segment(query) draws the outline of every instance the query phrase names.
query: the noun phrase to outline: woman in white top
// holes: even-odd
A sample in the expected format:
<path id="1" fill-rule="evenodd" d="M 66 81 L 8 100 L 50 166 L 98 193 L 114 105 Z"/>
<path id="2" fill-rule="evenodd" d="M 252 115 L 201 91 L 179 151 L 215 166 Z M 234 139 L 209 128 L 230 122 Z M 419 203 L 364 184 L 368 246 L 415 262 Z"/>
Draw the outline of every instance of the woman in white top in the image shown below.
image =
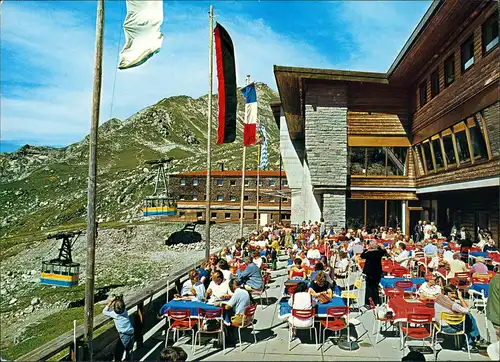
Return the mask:
<path id="1" fill-rule="evenodd" d="M 290 298 L 288 302 L 292 309 L 303 310 L 311 310 L 316 304 L 311 295 L 307 291 L 307 287 L 306 283 L 299 283 L 296 288 L 295 292 Z M 288 319 L 288 323 L 300 328 L 306 328 L 312 326 L 315 318 L 300 319 L 291 315 Z"/>
<path id="2" fill-rule="evenodd" d="M 229 288 L 228 281 L 224 281 L 224 277 L 222 272 L 217 270 L 212 275 L 212 279 L 205 294 L 205 296 L 209 303 L 214 303 L 219 300 L 225 300 L 230 299 L 232 294 Z"/>
<path id="3" fill-rule="evenodd" d="M 310 244 L 310 248 L 307 252 L 307 258 L 310 259 L 320 259 L 321 257 L 320 251 L 317 248 L 315 243 L 314 242 Z"/>
<path id="4" fill-rule="evenodd" d="M 253 263 L 259 267 L 260 269 L 261 267 L 263 262 L 261 257 L 259 251 L 255 251 L 253 254 Z"/>
<path id="5" fill-rule="evenodd" d="M 420 297 L 420 299 L 434 299 L 438 296 L 437 295 L 441 294 L 441 288 L 438 284 L 437 281 L 437 277 L 433 275 L 429 276 L 426 282 L 422 284 L 418 290 L 418 294 Z"/>

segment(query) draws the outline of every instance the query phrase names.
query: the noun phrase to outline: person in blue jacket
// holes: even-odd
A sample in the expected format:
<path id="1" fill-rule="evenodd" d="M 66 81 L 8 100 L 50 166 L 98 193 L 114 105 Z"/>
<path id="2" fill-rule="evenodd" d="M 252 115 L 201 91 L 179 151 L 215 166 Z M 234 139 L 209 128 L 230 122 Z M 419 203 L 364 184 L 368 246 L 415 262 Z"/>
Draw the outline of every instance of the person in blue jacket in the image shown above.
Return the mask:
<path id="1" fill-rule="evenodd" d="M 246 267 L 244 271 L 238 270 L 237 274 L 239 283 L 244 285 L 245 289 L 250 291 L 253 290 L 258 290 L 262 289 L 263 285 L 263 281 L 261 271 L 257 265 L 253 263 L 252 257 L 245 257 L 244 260 Z"/>

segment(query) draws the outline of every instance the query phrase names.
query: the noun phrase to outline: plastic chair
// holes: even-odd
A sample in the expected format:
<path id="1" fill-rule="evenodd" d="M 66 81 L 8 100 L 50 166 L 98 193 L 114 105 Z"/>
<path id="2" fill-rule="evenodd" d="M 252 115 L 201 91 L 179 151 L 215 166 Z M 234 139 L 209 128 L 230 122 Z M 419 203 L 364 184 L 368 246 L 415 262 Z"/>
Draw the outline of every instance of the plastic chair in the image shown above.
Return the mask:
<path id="1" fill-rule="evenodd" d="M 215 310 L 209 310 L 198 308 L 198 322 L 199 328 L 195 335 L 194 344 L 195 348 L 194 349 L 196 353 L 196 342 L 197 337 L 201 348 L 201 338 L 200 334 L 218 334 L 222 337 L 223 351 L 225 355 L 225 340 L 223 312 L 222 308 Z M 205 330 L 201 327 L 204 325 L 204 322 L 208 322 L 210 321 L 214 321 L 218 323 L 219 327 L 213 330 Z"/>
<path id="2" fill-rule="evenodd" d="M 448 335 L 457 336 L 463 335 L 465 339 L 467 347 L 468 355 L 469 359 L 471 359 L 470 348 L 468 341 L 467 335 L 465 333 L 465 322 L 466 316 L 465 314 L 453 313 L 441 312 L 439 322 L 435 322 L 434 325 L 435 330 L 434 337 L 436 340 L 439 333 Z M 443 321 L 449 325 L 456 326 L 462 324 L 462 329 L 453 333 L 449 332 L 442 331 Z M 437 354 L 436 357 L 437 360 Z"/>
<path id="3" fill-rule="evenodd" d="M 311 331 L 314 330 L 315 341 L 317 345 L 318 343 L 317 331 L 314 325 L 315 308 L 304 310 L 297 309 L 293 309 L 291 314 L 293 318 L 288 319 L 289 325 L 289 340 L 288 349 L 290 352 L 291 348 L 292 336 L 297 329 L 310 329 L 310 338 L 312 338 Z M 312 319 L 312 324 L 308 327 L 303 327 L 297 326 L 293 323 L 295 319 L 304 320 Z"/>
<path id="4" fill-rule="evenodd" d="M 190 309 L 176 310 L 169 309 L 167 312 L 168 322 L 169 326 L 167 330 L 166 335 L 165 346 L 169 345 L 168 344 L 168 338 L 170 330 L 174 330 L 174 338 L 178 339 L 178 331 L 192 331 L 193 335 L 192 342 L 192 348 L 194 352 L 195 343 L 194 328 L 197 324 L 198 320 L 191 318 Z"/>
<path id="5" fill-rule="evenodd" d="M 405 343 L 405 339 L 421 339 L 423 342 L 423 346 L 425 346 L 425 338 L 431 338 L 431 342 L 432 348 L 434 351 L 433 335 L 433 331 L 432 326 L 433 316 L 428 314 L 416 314 L 412 313 L 408 314 L 406 323 L 400 323 L 401 339 L 401 348 L 404 357 Z M 405 324 L 407 326 L 402 326 Z"/>
<path id="6" fill-rule="evenodd" d="M 409 271 L 407 268 L 401 267 L 397 267 L 397 266 L 393 268 L 390 274 L 395 277 L 405 277 L 409 276 Z"/>
<path id="7" fill-rule="evenodd" d="M 375 345 L 378 344 L 378 337 L 381 326 L 381 323 L 384 322 L 384 324 L 390 323 L 393 324 L 395 320 L 395 316 L 389 318 L 387 317 L 379 318 L 379 317 L 376 310 L 376 306 L 371 297 L 369 299 L 371 309 L 372 309 L 374 316 L 374 323 L 373 327 L 372 334 L 375 334 L 375 329 L 377 326 L 376 339 Z M 386 330 L 388 329 L 387 327 Z"/>
<path id="8" fill-rule="evenodd" d="M 262 281 L 263 279 L 263 284 L 262 289 L 254 290 L 251 291 L 252 296 L 257 296 L 259 297 L 259 301 L 262 309 L 264 309 L 262 302 L 263 296 L 264 295 L 265 295 L 266 301 L 266 306 L 269 305 L 268 301 L 267 290 L 267 286 L 270 280 L 270 274 L 267 273 L 263 276 Z"/>
<path id="9" fill-rule="evenodd" d="M 236 327 L 238 330 L 238 336 L 240 345 L 240 349 L 241 353 L 243 351 L 242 346 L 241 329 L 246 328 L 250 326 L 252 327 L 252 330 L 254 330 L 254 324 L 253 326 L 254 317 L 257 306 L 255 305 L 249 305 L 249 306 L 245 308 L 242 321 L 242 325 L 231 323 L 231 326 Z M 257 343 L 257 341 L 255 333 L 253 333 L 254 337 L 254 342 Z"/>
<path id="10" fill-rule="evenodd" d="M 348 307 L 332 307 L 327 309 L 327 315 L 326 320 L 321 320 L 320 325 L 323 326 L 322 342 L 320 347 L 321 351 L 326 340 L 326 331 L 328 330 L 339 334 L 340 338 L 340 332 L 344 329 L 348 329 L 348 341 L 349 339 L 349 311 Z M 342 319 L 345 317 L 346 320 Z"/>

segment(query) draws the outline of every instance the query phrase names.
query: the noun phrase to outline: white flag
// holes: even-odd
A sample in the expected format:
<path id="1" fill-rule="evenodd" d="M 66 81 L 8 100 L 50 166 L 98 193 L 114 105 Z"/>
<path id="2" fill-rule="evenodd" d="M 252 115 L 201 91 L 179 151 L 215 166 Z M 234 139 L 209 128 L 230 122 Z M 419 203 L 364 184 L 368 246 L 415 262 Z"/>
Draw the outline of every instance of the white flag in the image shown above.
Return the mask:
<path id="1" fill-rule="evenodd" d="M 163 36 L 160 31 L 160 27 L 163 21 L 163 1 L 159 0 L 126 0 L 127 14 L 124 23 L 125 41 L 125 45 L 120 54 L 120 58 L 119 69 L 125 69 L 141 65 L 153 55 L 159 51 L 162 44 Z"/>

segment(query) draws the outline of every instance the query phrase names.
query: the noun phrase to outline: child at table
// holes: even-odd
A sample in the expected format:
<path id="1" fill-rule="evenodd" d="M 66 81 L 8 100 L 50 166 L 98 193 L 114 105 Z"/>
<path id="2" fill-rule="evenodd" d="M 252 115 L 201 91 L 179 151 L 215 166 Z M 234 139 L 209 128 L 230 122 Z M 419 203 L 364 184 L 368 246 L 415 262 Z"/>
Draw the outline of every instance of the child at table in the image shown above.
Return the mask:
<path id="1" fill-rule="evenodd" d="M 175 295 L 175 297 L 190 297 L 190 299 L 201 301 L 203 300 L 205 293 L 205 287 L 203 283 L 199 279 L 199 273 L 193 269 L 188 273 L 189 279 L 183 283 L 180 295 Z"/>

